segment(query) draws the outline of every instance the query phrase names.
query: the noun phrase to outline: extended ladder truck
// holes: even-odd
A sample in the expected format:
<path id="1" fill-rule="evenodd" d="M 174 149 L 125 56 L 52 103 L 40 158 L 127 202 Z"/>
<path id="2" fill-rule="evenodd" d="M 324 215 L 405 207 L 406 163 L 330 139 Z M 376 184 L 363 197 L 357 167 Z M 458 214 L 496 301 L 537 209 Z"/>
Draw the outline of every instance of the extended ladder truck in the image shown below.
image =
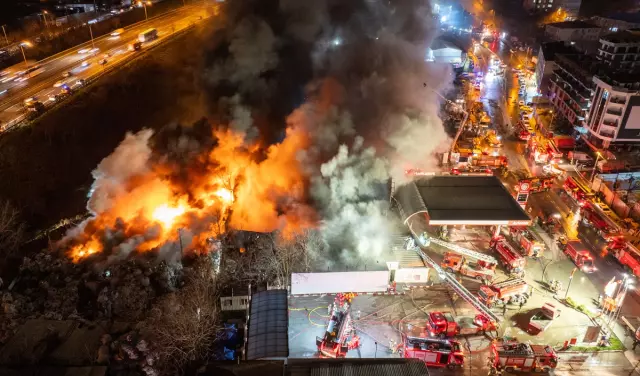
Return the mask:
<path id="1" fill-rule="evenodd" d="M 346 357 L 348 351 L 359 347 L 360 341 L 352 325 L 351 314 L 351 300 L 355 295 L 350 293 L 344 294 L 341 293 L 336 295 L 331 311 L 327 328 L 323 337 L 316 337 L 316 344 L 321 357 L 328 358 L 342 358 Z"/>
<path id="2" fill-rule="evenodd" d="M 426 246 L 433 243 L 450 250 L 459 255 L 449 252 L 445 252 L 443 262 L 439 265 L 445 270 L 450 273 L 457 272 L 468 277 L 482 281 L 489 282 L 494 278 L 496 266 L 498 262 L 494 257 L 462 247 L 458 245 L 454 244 L 423 234 L 419 240 Z"/>

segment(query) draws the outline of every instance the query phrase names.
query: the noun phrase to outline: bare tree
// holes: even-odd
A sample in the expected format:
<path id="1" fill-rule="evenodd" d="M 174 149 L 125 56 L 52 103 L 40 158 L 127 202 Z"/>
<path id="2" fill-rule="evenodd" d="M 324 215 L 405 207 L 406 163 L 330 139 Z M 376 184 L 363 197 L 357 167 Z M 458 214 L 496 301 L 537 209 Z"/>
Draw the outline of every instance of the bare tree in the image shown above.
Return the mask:
<path id="1" fill-rule="evenodd" d="M 0 262 L 4 263 L 6 259 L 14 254 L 24 239 L 25 224 L 21 221 L 18 210 L 7 201 L 0 201 Z"/>
<path id="2" fill-rule="evenodd" d="M 158 368 L 167 374 L 174 375 L 184 373 L 186 367 L 189 363 L 205 360 L 215 341 L 220 330 L 217 303 L 217 298 L 213 276 L 210 266 L 201 266 L 194 271 L 183 289 L 162 298 L 154 307 L 144 326 L 159 360 Z"/>
<path id="3" fill-rule="evenodd" d="M 274 235 L 274 256 L 266 260 L 266 264 L 272 272 L 275 283 L 279 286 L 284 287 L 290 285 L 291 273 L 300 272 L 307 272 L 311 270 L 316 256 L 324 250 L 325 244 L 318 230 L 314 229 L 311 229 L 296 233 L 288 237 L 283 237 L 278 234 Z"/>

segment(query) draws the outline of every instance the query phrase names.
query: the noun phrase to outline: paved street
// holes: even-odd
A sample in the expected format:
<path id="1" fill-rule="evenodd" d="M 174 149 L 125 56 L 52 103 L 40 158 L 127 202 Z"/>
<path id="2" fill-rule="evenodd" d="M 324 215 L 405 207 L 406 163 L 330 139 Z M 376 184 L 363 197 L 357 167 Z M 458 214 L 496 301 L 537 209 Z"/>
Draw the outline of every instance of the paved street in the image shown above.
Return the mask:
<path id="1" fill-rule="evenodd" d="M 167 37 L 188 27 L 212 15 L 209 2 L 201 2 L 186 6 L 149 20 L 148 22 L 141 22 L 126 28 L 122 34 L 116 36 L 106 35 L 63 52 L 55 55 L 37 63 L 41 68 L 35 71 L 23 81 L 15 79 L 0 83 L 0 125 L 9 123 L 21 117 L 25 111 L 23 103 L 26 98 L 35 97 L 47 105 L 50 95 L 60 93 L 62 88 L 52 86 L 58 81 L 63 80 L 62 73 L 69 72 L 73 75 L 69 79 L 70 83 L 80 79 L 87 79 L 99 74 L 108 67 L 113 67 L 126 61 L 138 52 L 127 50 L 127 44 L 137 40 L 138 34 L 147 29 L 155 27 L 158 31 L 158 39 L 143 45 L 143 49 L 155 44 L 160 43 Z M 23 64 L 16 67 L 11 67 L 5 70 L 8 74 L 3 79 L 14 76 L 17 71 L 23 68 Z M 109 55 L 105 67 L 98 63 L 105 54 Z M 100 50 L 94 54 L 81 51 L 96 48 Z"/>

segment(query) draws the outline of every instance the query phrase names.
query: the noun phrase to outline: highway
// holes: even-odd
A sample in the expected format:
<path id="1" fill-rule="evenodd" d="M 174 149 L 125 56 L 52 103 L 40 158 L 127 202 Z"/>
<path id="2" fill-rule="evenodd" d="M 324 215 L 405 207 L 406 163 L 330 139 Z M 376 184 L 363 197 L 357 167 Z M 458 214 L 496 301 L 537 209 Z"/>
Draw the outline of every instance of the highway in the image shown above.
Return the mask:
<path id="1" fill-rule="evenodd" d="M 25 99 L 34 97 L 46 106 L 53 105 L 56 100 L 54 96 L 64 92 L 60 86 L 63 82 L 72 89 L 79 87 L 79 79 L 88 80 L 127 61 L 140 51 L 128 51 L 127 45 L 135 41 L 140 33 L 150 28 L 155 28 L 158 32 L 158 39 L 142 44 L 142 51 L 165 40 L 170 36 L 212 16 L 214 12 L 210 1 L 189 5 L 128 27 L 119 35 L 108 34 L 60 53 L 36 63 L 41 67 L 29 75 L 17 76 L 18 69 L 25 69 L 23 64 L 6 69 L 0 79 L 0 131 L 8 128 L 25 116 L 26 111 L 24 105 Z M 100 63 L 104 58 L 105 64 Z M 69 75 L 65 79 L 62 75 Z"/>

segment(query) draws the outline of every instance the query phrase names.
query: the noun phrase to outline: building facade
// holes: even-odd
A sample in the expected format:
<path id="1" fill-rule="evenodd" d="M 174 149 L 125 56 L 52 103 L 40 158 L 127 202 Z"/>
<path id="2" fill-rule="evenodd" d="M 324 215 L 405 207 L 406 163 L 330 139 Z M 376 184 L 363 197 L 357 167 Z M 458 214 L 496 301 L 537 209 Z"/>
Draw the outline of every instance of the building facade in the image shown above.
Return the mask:
<path id="1" fill-rule="evenodd" d="M 538 56 L 536 64 L 536 82 L 539 92 L 548 96 L 549 84 L 550 80 L 553 76 L 554 72 L 557 67 L 555 63 L 555 58 L 556 54 L 578 54 L 578 51 L 573 48 L 569 43 L 563 42 L 548 42 L 542 43 L 538 51 Z"/>
<path id="2" fill-rule="evenodd" d="M 608 16 L 595 16 L 590 21 L 596 24 L 602 28 L 613 32 L 620 31 L 637 28 L 640 28 L 640 13 L 636 12 L 637 13 L 619 13 Z"/>
<path id="3" fill-rule="evenodd" d="M 640 74 L 614 73 L 616 74 L 605 74 L 593 77 L 594 87 L 594 93 L 592 103 L 586 118 L 585 127 L 588 131 L 587 137 L 594 145 L 606 149 L 610 147 L 612 143 L 623 144 L 640 143 L 640 92 Z"/>
<path id="4" fill-rule="evenodd" d="M 628 70 L 640 67 L 640 30 L 631 30 L 618 32 L 605 35 L 600 37 L 597 58 L 612 67 Z"/>
<path id="5" fill-rule="evenodd" d="M 551 39 L 557 41 L 571 42 L 584 41 L 597 41 L 600 35 L 601 28 L 595 24 L 583 21 L 563 21 L 565 22 L 552 23 L 545 25 L 545 34 Z"/>
<path id="6" fill-rule="evenodd" d="M 555 3 L 557 3 L 561 0 L 523 0 L 523 8 L 528 11 L 532 13 L 543 12 L 549 12 L 556 9 Z"/>
<path id="7" fill-rule="evenodd" d="M 579 129 L 583 127 L 589 109 L 591 105 L 591 99 L 593 92 L 593 76 L 592 71 L 597 68 L 599 62 L 587 55 L 557 55 L 555 63 L 557 65 L 550 83 L 550 99 L 558 113 L 569 121 L 570 124 Z"/>

